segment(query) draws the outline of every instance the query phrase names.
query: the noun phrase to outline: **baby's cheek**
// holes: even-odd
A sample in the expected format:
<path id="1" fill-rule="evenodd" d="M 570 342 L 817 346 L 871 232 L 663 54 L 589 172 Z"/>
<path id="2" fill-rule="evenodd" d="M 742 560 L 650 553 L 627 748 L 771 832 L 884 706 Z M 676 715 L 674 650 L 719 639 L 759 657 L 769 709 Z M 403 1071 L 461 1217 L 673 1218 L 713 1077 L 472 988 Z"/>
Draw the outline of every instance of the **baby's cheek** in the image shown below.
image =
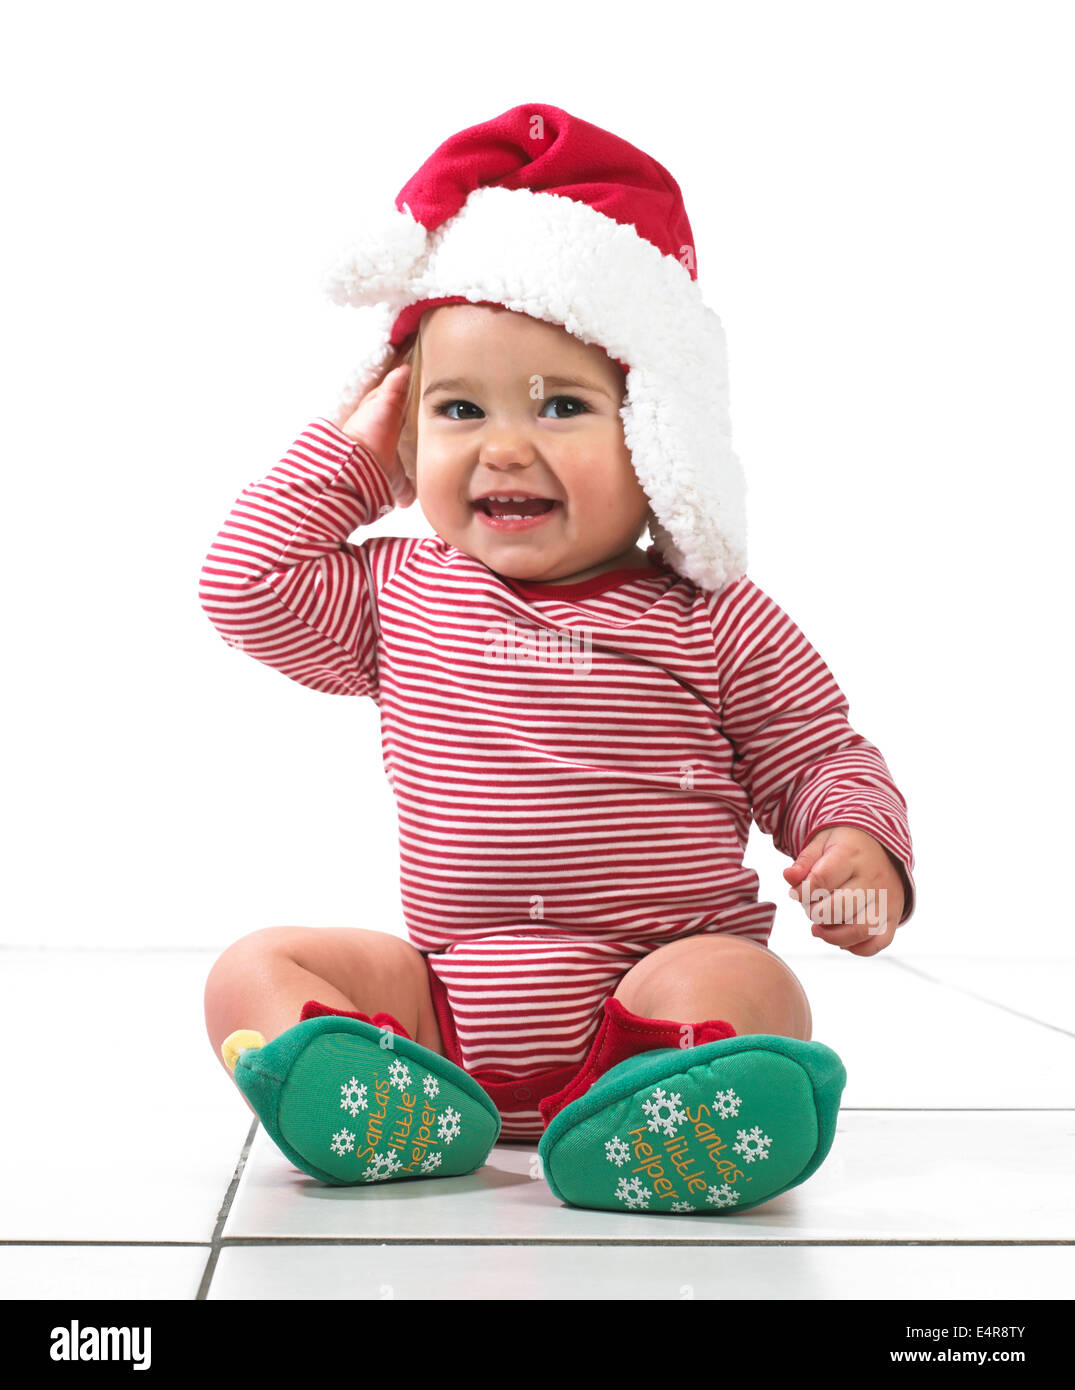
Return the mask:
<path id="1" fill-rule="evenodd" d="M 457 529 L 467 524 L 472 518 L 472 511 L 460 498 L 458 485 L 452 484 L 442 477 L 432 468 L 423 469 L 420 465 L 417 480 L 418 500 L 425 515 L 434 529 Z"/>
<path id="2" fill-rule="evenodd" d="M 643 515 L 649 504 L 639 489 L 618 483 L 601 486 L 583 483 L 572 494 L 570 501 L 577 516 L 585 518 L 595 526 L 607 531 L 618 531 L 630 526 L 636 515 Z"/>
<path id="3" fill-rule="evenodd" d="M 609 513 L 614 520 L 614 528 L 617 535 L 628 541 L 636 541 L 649 522 L 649 503 L 643 494 L 640 499 L 623 502 Z"/>

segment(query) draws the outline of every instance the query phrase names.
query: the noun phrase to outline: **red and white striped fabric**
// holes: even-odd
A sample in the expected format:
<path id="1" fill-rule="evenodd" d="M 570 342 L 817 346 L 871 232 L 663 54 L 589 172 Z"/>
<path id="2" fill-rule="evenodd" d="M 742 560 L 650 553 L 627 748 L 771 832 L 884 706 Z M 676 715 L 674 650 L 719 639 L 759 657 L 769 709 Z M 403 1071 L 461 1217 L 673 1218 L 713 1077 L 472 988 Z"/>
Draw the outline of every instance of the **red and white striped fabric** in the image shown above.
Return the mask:
<path id="1" fill-rule="evenodd" d="M 633 963 L 664 943 L 702 932 L 732 932 L 766 943 L 776 905 L 757 901 L 758 876 L 741 863 L 752 818 L 791 859 L 817 830 L 832 824 L 858 825 L 883 843 L 906 870 L 905 921 L 913 911 L 913 860 L 905 803 L 879 751 L 849 726 L 847 702 L 826 665 L 784 611 L 744 576 L 714 595 L 668 569 L 651 546 L 649 569 L 619 570 L 573 586 L 509 581 L 441 539 L 372 537 L 353 545 L 346 537 L 392 508 L 392 493 L 371 454 L 322 417 L 305 430 L 274 470 L 244 489 L 206 558 L 200 585 L 201 605 L 225 639 L 316 692 L 369 696 L 380 706 L 384 765 L 399 805 L 402 904 L 411 939 L 447 991 L 463 1066 L 529 1077 L 584 1061 L 608 996 Z M 504 1116 L 503 1138 L 533 1138 L 543 1129 L 535 1103 Z"/>

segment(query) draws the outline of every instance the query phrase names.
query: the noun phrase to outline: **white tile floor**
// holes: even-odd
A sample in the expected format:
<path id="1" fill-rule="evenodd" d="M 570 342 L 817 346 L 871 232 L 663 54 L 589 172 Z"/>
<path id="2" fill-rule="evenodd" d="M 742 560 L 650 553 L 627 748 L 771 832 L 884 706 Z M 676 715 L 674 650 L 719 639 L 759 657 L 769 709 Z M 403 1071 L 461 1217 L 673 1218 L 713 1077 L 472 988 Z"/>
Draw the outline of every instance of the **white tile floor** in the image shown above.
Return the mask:
<path id="1" fill-rule="evenodd" d="M 323 1299 L 865 1298 L 1070 1299 L 1075 1290 L 1075 1009 L 1075 962 L 964 961 L 946 958 L 857 958 L 819 951 L 789 960 L 811 997 L 816 1036 L 840 1052 L 849 1073 L 836 1139 L 828 1160 L 810 1181 L 757 1210 L 715 1219 L 590 1212 L 561 1206 L 537 1172 L 536 1145 L 499 1146 L 487 1166 L 471 1177 L 361 1189 L 322 1188 L 291 1167 L 260 1130 L 214 1057 L 202 1032 L 201 993 L 212 952 L 0 951 L 0 1006 L 6 1026 L 0 1296 L 23 1299 Z"/>

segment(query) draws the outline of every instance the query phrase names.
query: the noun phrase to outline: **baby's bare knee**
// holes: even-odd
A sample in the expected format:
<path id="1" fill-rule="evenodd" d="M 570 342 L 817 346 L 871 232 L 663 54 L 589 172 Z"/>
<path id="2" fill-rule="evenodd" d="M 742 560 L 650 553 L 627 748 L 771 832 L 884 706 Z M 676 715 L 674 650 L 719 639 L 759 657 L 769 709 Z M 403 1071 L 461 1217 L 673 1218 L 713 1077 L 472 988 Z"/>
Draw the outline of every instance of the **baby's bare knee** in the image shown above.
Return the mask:
<path id="1" fill-rule="evenodd" d="M 743 937 L 713 933 L 694 936 L 662 946 L 638 963 L 624 978 L 615 993 L 626 1008 L 647 1017 L 684 1017 L 677 1009 L 690 1011 L 695 1019 L 735 1016 L 751 1022 L 748 1032 L 771 1031 L 809 1038 L 812 1024 L 809 1004 L 800 982 L 788 966 L 764 946 Z M 763 1017 L 772 1021 L 765 1029 L 755 1022 Z"/>
<path id="2" fill-rule="evenodd" d="M 695 978 L 716 972 L 768 970 L 769 951 L 746 938 L 712 934 L 702 934 L 671 942 L 654 950 L 633 967 L 628 977 L 636 989 L 655 985 L 664 980 L 674 980 L 686 977 Z"/>
<path id="3" fill-rule="evenodd" d="M 205 985 L 205 1013 L 210 1034 L 223 1036 L 237 1026 L 233 1020 L 239 1016 L 244 1027 L 255 1009 L 257 1017 L 269 1016 L 275 1028 L 283 1021 L 296 1022 L 303 1001 L 313 998 L 337 1008 L 372 1012 L 383 1009 L 401 1020 L 408 1031 L 432 1014 L 426 960 L 409 942 L 391 934 L 356 928 L 273 926 L 251 932 L 227 948 L 213 965 Z"/>
<path id="4" fill-rule="evenodd" d="M 224 950 L 211 967 L 206 986 L 206 1001 L 220 994 L 228 992 L 238 980 L 250 980 L 252 973 L 257 974 L 275 957 L 290 957 L 299 941 L 298 934 L 304 929 L 288 927 L 270 927 L 257 930 L 239 939 Z"/>
<path id="5" fill-rule="evenodd" d="M 270 972 L 273 959 L 286 954 L 289 928 L 267 928 L 252 932 L 233 943 L 222 952 L 210 969 L 204 989 L 204 1007 L 207 1026 L 212 1037 L 231 1031 L 230 1024 L 234 1015 L 256 996 L 261 985 Z"/>
<path id="6" fill-rule="evenodd" d="M 256 930 L 241 938 L 224 951 L 211 969 L 206 991 L 226 990 L 236 979 L 252 982 L 263 976 L 275 976 L 280 964 L 292 964 L 311 974 L 344 986 L 372 976 L 376 978 L 400 977 L 425 980 L 425 958 L 408 942 L 392 934 L 354 928 L 271 926 Z"/>

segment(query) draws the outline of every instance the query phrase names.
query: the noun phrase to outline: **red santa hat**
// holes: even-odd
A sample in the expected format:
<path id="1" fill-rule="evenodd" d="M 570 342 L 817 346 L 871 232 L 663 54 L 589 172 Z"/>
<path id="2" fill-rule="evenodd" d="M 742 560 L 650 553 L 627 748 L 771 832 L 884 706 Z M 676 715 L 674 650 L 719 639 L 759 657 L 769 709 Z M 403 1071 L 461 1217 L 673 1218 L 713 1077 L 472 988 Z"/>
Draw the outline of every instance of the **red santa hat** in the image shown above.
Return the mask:
<path id="1" fill-rule="evenodd" d="M 744 475 L 731 446 L 726 345 L 722 322 L 700 297 L 693 237 L 678 185 L 666 169 L 630 143 L 553 105 L 522 105 L 452 136 L 439 146 L 395 197 L 395 212 L 362 233 L 324 278 L 324 290 L 336 304 L 367 307 L 374 315 L 372 347 L 341 394 L 341 407 L 354 408 L 428 309 L 442 303 L 492 303 L 561 326 L 583 342 L 601 346 L 628 374 L 620 416 L 635 472 L 651 503 L 653 538 L 666 563 L 702 588 L 718 591 L 746 570 Z"/>

